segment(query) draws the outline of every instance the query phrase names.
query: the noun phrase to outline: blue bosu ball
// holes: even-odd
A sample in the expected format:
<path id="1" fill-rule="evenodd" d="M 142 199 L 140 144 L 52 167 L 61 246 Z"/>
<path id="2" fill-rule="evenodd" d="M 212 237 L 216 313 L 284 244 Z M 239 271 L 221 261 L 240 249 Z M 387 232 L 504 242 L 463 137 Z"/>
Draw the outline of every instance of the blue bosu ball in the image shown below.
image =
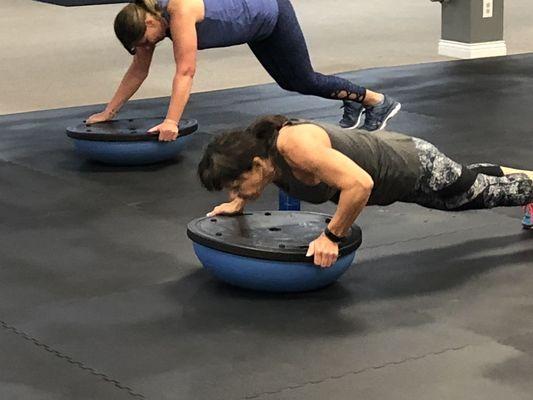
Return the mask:
<path id="1" fill-rule="evenodd" d="M 157 134 L 150 134 L 146 131 L 161 122 L 160 119 L 140 119 L 119 119 L 91 125 L 81 124 L 77 126 L 67 128 L 67 135 L 72 139 L 76 151 L 82 156 L 87 159 L 113 165 L 140 165 L 157 163 L 173 159 L 181 152 L 191 138 L 191 134 L 195 132 L 198 125 L 196 120 L 181 120 L 179 124 L 179 136 L 176 140 L 169 142 L 159 142 Z"/>
<path id="2" fill-rule="evenodd" d="M 193 248 L 202 265 L 217 278 L 227 283 L 249 289 L 272 292 L 299 292 L 312 290 L 327 286 L 336 281 L 352 264 L 357 250 L 362 240 L 360 227 L 354 225 L 349 234 L 339 245 L 339 257 L 336 263 L 329 268 L 321 268 L 314 265 L 311 257 L 305 257 L 309 243 L 318 237 L 330 220 L 329 215 L 307 212 L 268 211 L 250 213 L 234 216 L 203 217 L 195 220 L 188 224 L 188 236 L 193 242 Z"/>

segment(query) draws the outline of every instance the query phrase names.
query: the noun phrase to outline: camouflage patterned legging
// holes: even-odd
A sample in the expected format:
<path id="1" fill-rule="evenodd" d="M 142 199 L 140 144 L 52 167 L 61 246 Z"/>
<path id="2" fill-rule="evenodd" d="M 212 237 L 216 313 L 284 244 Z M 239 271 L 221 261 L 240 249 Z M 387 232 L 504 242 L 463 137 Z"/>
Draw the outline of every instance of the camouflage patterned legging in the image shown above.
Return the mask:
<path id="1" fill-rule="evenodd" d="M 475 164 L 464 166 L 452 160 L 442 153 L 433 145 L 421 139 L 413 138 L 421 162 L 422 174 L 409 201 L 426 207 L 444 210 L 453 210 L 480 209 L 505 206 L 515 206 L 524 205 L 533 202 L 533 182 L 527 175 L 520 173 L 503 176 L 500 167 L 492 164 Z M 464 170 L 465 167 L 472 178 L 468 183 L 468 187 L 457 193 L 445 194 L 447 188 L 454 184 L 465 175 Z"/>

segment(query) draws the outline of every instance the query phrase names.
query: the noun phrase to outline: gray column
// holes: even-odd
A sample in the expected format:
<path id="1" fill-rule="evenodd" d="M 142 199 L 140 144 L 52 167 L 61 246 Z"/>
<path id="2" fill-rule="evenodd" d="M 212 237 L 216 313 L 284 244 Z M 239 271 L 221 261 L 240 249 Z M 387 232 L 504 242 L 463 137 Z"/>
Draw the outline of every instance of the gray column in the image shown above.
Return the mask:
<path id="1" fill-rule="evenodd" d="M 442 33 L 439 45 L 439 54 L 460 58 L 474 58 L 505 55 L 507 51 L 503 36 L 504 0 L 450 0 L 442 2 Z"/>

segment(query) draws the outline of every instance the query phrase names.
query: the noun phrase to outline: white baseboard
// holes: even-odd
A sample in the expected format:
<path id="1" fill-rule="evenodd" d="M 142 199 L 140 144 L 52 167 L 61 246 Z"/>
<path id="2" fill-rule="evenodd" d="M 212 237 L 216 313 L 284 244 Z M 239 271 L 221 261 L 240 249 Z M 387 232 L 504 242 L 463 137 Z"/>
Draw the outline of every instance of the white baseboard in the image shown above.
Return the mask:
<path id="1" fill-rule="evenodd" d="M 505 41 L 497 41 L 478 43 L 467 43 L 440 39 L 439 43 L 439 55 L 440 55 L 463 59 L 471 59 L 487 57 L 502 56 L 507 55 L 507 49 Z"/>

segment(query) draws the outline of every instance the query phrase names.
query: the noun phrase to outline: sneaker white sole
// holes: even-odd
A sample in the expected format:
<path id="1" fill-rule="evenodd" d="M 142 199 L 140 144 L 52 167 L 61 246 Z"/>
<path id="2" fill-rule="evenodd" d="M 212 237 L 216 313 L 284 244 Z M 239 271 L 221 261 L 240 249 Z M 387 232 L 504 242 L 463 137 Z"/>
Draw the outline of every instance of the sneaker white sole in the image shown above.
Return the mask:
<path id="1" fill-rule="evenodd" d="M 379 129 L 377 130 L 383 130 L 386 128 L 388 121 L 396 115 L 401 109 L 401 103 L 398 103 L 391 112 L 386 118 Z"/>
<path id="2" fill-rule="evenodd" d="M 348 130 L 352 130 L 357 128 L 360 127 L 363 117 L 365 113 L 364 109 L 360 114 L 357 121 L 356 120 L 356 124 L 350 127 L 342 128 L 343 129 Z"/>

